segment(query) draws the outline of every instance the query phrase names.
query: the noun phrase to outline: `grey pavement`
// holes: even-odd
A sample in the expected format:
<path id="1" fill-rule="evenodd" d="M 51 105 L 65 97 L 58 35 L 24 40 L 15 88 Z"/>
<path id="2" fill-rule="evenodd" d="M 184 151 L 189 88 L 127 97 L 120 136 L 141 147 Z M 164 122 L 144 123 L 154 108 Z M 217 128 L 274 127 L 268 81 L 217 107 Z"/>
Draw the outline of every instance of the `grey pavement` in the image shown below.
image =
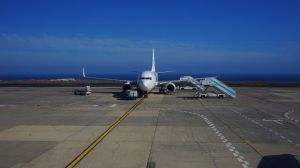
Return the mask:
<path id="1" fill-rule="evenodd" d="M 96 167 L 146 168 L 185 167 L 189 168 L 230 167 L 300 167 L 299 161 L 300 157 L 300 88 L 237 87 L 238 98 L 234 99 L 227 98 L 223 99 L 208 98 L 204 99 L 196 99 L 192 97 L 194 93 L 189 91 L 185 92 L 180 91 L 172 94 L 164 95 L 155 93 L 151 94 L 100 143 L 75 167 L 91 168 Z M 72 94 L 73 87 L 0 87 L 0 168 L 12 167 L 16 168 L 53 167 L 64 167 L 69 163 L 103 132 L 131 107 L 137 101 L 124 100 L 119 96 L 120 88 L 94 88 L 94 93 L 88 96 L 77 96 Z"/>

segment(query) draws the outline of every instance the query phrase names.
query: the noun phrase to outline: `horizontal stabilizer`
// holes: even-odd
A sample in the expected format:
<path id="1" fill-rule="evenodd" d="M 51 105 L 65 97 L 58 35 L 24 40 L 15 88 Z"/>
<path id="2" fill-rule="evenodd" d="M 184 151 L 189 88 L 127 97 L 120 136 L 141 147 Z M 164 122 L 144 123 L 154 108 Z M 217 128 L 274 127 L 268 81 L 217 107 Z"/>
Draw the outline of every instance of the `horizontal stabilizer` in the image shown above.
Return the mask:
<path id="1" fill-rule="evenodd" d="M 176 71 L 172 70 L 174 71 L 167 71 L 157 72 L 158 74 L 169 73 L 174 73 Z"/>

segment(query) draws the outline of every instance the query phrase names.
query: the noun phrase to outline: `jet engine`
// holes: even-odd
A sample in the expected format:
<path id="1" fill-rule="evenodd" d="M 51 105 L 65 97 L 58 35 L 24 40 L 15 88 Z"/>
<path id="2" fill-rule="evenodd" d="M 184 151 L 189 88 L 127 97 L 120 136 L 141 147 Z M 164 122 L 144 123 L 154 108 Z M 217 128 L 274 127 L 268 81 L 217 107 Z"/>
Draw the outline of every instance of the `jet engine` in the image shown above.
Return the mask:
<path id="1" fill-rule="evenodd" d="M 131 89 L 132 89 L 132 86 L 129 80 L 128 82 L 124 83 L 122 89 L 123 87 L 123 91 L 125 91 Z"/>
<path id="2" fill-rule="evenodd" d="M 172 82 L 168 83 L 165 87 L 167 92 L 175 92 L 176 90 L 176 85 L 173 83 Z"/>

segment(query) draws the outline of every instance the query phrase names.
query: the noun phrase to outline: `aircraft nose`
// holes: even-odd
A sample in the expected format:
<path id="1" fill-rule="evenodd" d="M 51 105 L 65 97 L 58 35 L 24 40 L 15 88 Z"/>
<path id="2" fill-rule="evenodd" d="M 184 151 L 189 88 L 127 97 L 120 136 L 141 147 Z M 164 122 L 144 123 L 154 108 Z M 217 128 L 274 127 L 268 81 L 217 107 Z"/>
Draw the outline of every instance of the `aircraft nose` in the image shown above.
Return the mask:
<path id="1" fill-rule="evenodd" d="M 149 90 L 149 85 L 147 81 L 142 81 L 141 84 L 141 86 L 140 86 L 142 90 L 147 91 Z"/>

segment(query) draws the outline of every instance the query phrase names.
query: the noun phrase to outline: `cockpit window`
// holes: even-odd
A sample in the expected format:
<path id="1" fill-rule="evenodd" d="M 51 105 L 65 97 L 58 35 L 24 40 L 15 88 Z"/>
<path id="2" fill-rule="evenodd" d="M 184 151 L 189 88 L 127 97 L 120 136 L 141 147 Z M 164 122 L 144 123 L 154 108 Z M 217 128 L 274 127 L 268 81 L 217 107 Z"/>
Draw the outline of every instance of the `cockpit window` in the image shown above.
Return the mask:
<path id="1" fill-rule="evenodd" d="M 142 77 L 139 79 L 144 80 L 152 80 L 152 78 L 150 77 Z"/>

